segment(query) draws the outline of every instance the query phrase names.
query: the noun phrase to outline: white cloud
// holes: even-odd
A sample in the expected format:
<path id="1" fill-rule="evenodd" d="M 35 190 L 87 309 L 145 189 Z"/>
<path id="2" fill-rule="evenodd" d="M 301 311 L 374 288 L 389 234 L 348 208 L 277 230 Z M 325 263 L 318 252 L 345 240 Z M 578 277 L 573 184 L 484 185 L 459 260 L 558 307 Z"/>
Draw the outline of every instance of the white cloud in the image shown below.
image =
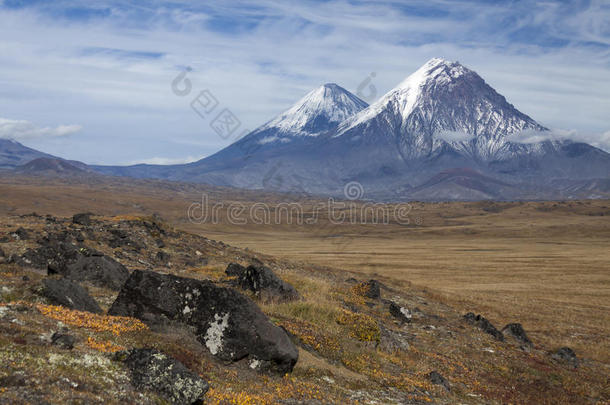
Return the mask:
<path id="1" fill-rule="evenodd" d="M 543 131 L 527 130 L 507 136 L 510 142 L 529 144 L 537 143 L 549 140 L 553 141 L 570 140 L 576 142 L 580 142 L 587 143 L 610 153 L 610 130 L 602 133 L 588 133 L 583 131 L 559 129 L 552 129 L 548 131 Z"/>
<path id="2" fill-rule="evenodd" d="M 40 127 L 26 120 L 15 120 L 3 118 L 0 118 L 0 138 L 7 139 L 19 140 L 41 138 L 62 137 L 74 134 L 82 130 L 82 126 L 78 125 L 60 125 L 56 127 Z"/>

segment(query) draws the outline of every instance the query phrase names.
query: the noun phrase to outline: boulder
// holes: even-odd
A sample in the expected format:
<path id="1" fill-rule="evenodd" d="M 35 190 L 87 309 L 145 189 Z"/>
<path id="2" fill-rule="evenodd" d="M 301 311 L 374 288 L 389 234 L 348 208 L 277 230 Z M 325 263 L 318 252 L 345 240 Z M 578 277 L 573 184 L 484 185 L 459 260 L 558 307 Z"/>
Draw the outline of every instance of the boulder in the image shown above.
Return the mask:
<path id="1" fill-rule="evenodd" d="M 177 322 L 193 327 L 198 341 L 208 349 L 211 354 L 223 360 L 236 361 L 247 358 L 256 364 L 258 369 L 283 373 L 290 372 L 298 359 L 298 351 L 284 330 L 272 324 L 269 320 L 252 300 L 232 289 L 218 286 L 208 280 L 197 280 L 135 269 L 127 280 L 109 311 L 110 315 L 128 316 L 138 318 L 152 326 Z"/>
<path id="2" fill-rule="evenodd" d="M 487 319 L 480 315 L 476 315 L 471 312 L 464 315 L 464 318 L 470 323 L 476 326 L 483 331 L 491 335 L 496 339 L 500 341 L 504 341 L 504 337 L 502 333 L 495 328 Z"/>
<path id="3" fill-rule="evenodd" d="M 258 296 L 266 300 L 275 301 L 287 301 L 299 299 L 299 294 L 293 286 L 279 278 L 272 270 L 265 266 L 261 265 L 250 265 L 238 276 L 237 283 L 242 289 L 252 291 Z"/>
<path id="4" fill-rule="evenodd" d="M 115 354 L 114 358 L 126 365 L 130 373 L 131 381 L 136 389 L 156 392 L 171 404 L 189 405 L 194 404 L 203 404 L 203 397 L 209 388 L 209 384 L 187 368 L 179 361 L 156 350 L 150 349 L 133 349 Z"/>
<path id="5" fill-rule="evenodd" d="M 510 323 L 505 326 L 502 330 L 503 336 L 509 336 L 517 342 L 527 348 L 534 346 L 531 341 L 528 337 L 525 331 L 520 323 Z"/>
<path id="6" fill-rule="evenodd" d="M 76 281 L 88 281 L 97 286 L 114 290 L 119 290 L 125 281 L 130 276 L 128 270 L 121 264 L 113 259 L 98 252 L 84 248 L 72 250 L 67 249 L 62 253 L 58 254 L 48 265 L 48 274 L 60 274 L 69 279 Z"/>
<path id="7" fill-rule="evenodd" d="M 12 234 L 19 240 L 27 240 L 30 238 L 29 233 L 27 230 L 22 227 L 20 227 Z"/>
<path id="8" fill-rule="evenodd" d="M 237 263 L 230 263 L 227 267 L 225 271 L 225 273 L 229 276 L 235 276 L 239 277 L 242 276 L 246 269 L 247 268 Z"/>
<path id="9" fill-rule="evenodd" d="M 52 278 L 46 278 L 42 280 L 43 287 L 42 294 L 53 303 L 71 309 L 90 312 L 98 314 L 103 312 L 97 303 L 82 286 L 72 281 L 65 278 L 58 279 Z"/>
<path id="10" fill-rule="evenodd" d="M 579 364 L 579 361 L 575 353 L 571 348 L 567 347 L 562 347 L 550 355 L 553 359 L 563 363 L 565 363 L 573 367 L 573 368 L 577 368 Z"/>
<path id="11" fill-rule="evenodd" d="M 393 302 L 391 302 L 389 308 L 389 310 L 390 314 L 403 323 L 410 323 L 412 318 L 412 316 L 411 312 L 408 308 L 399 306 L 399 305 Z"/>
<path id="12" fill-rule="evenodd" d="M 36 249 L 29 249 L 20 257 L 15 257 L 15 262 L 22 266 L 29 266 L 40 269 L 47 269 L 50 263 L 55 262 L 67 262 L 75 260 L 80 254 L 77 247 L 70 243 L 60 242 L 54 239 L 50 240 L 47 238 L 38 242 L 43 245 Z"/>
<path id="13" fill-rule="evenodd" d="M 410 346 L 408 342 L 408 336 L 400 332 L 388 329 L 381 325 L 379 325 L 380 333 L 380 342 L 379 340 L 378 348 L 385 352 L 390 354 L 394 353 L 398 351 L 408 351 Z"/>
<path id="14" fill-rule="evenodd" d="M 143 243 L 135 240 L 129 237 L 129 232 L 123 229 L 111 229 L 110 232 L 112 236 L 108 243 L 111 248 L 120 248 L 118 247 L 127 248 L 131 248 L 136 251 L 140 251 L 146 247 Z"/>
<path id="15" fill-rule="evenodd" d="M 92 214 L 90 213 L 78 213 L 80 214 L 75 214 L 72 219 L 72 223 L 85 226 L 90 226 L 92 222 L 91 218 Z"/>
<path id="16" fill-rule="evenodd" d="M 51 337 L 51 342 L 52 344 L 64 349 L 69 350 L 73 349 L 76 340 L 74 336 L 65 333 L 55 332 Z"/>
<path id="17" fill-rule="evenodd" d="M 427 375 L 428 380 L 433 384 L 442 386 L 448 391 L 452 390 L 451 389 L 450 385 L 446 378 L 436 371 L 433 371 L 428 374 Z"/>

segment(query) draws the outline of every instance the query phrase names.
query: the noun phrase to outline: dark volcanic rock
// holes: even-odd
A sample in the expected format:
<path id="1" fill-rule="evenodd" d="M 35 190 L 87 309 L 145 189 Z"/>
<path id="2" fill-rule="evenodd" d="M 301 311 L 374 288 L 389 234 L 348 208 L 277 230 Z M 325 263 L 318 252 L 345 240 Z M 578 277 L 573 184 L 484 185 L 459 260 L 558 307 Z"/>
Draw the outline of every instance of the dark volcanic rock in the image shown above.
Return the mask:
<path id="1" fill-rule="evenodd" d="M 63 306 L 72 309 L 91 312 L 98 314 L 103 312 L 97 303 L 82 286 L 70 280 L 64 278 L 58 279 L 50 278 L 46 278 L 42 280 L 43 287 L 42 294 L 55 304 Z"/>
<path id="2" fill-rule="evenodd" d="M 27 240 L 30 238 L 29 233 L 27 230 L 22 227 L 20 227 L 12 234 L 16 236 L 17 236 L 19 240 Z"/>
<path id="3" fill-rule="evenodd" d="M 236 291 L 228 288 L 220 287 L 207 280 L 198 280 L 146 271 L 134 270 L 108 313 L 112 315 L 129 316 L 138 318 L 152 325 L 162 325 L 169 321 L 183 323 L 194 328 L 198 340 L 214 355 L 223 360 L 236 361 L 247 358 L 260 369 L 276 371 L 282 373 L 290 372 L 298 358 L 298 351 L 283 329 L 273 325 L 253 301 Z"/>
<path id="4" fill-rule="evenodd" d="M 68 265 L 65 269 L 64 276 L 70 279 L 80 281 L 88 281 L 98 286 L 116 290 L 120 289 L 129 276 L 129 272 L 122 264 L 107 256 L 83 256 L 74 263 Z"/>
<path id="5" fill-rule="evenodd" d="M 397 304 L 393 302 L 391 302 L 389 307 L 389 311 L 391 315 L 398 319 L 400 321 L 404 323 L 410 323 L 411 321 L 412 316 L 411 312 L 408 308 L 402 307 Z"/>
<path id="6" fill-rule="evenodd" d="M 293 286 L 280 279 L 272 270 L 265 266 L 261 265 L 249 265 L 238 277 L 237 282 L 242 289 L 249 290 L 267 300 L 284 301 L 294 300 L 299 298 L 299 294 Z"/>
<path id="7" fill-rule="evenodd" d="M 118 248 L 120 247 L 124 248 L 129 247 L 136 251 L 140 251 L 146 247 L 143 243 L 136 241 L 129 237 L 129 232 L 123 229 L 111 229 L 110 232 L 112 236 L 108 243 L 110 247 L 114 248 Z"/>
<path id="8" fill-rule="evenodd" d="M 60 274 L 69 279 L 77 281 L 88 281 L 98 286 L 115 290 L 119 290 L 129 275 L 128 270 L 121 264 L 113 259 L 99 252 L 84 247 L 78 248 L 76 246 L 67 244 L 60 244 L 43 247 L 55 253 L 48 266 L 48 274 Z"/>
<path id="9" fill-rule="evenodd" d="M 42 246 L 36 249 L 29 249 L 20 257 L 16 259 L 17 264 L 24 266 L 26 265 L 41 269 L 47 269 L 48 266 L 54 264 L 57 266 L 62 265 L 75 261 L 82 254 L 75 245 L 62 241 L 67 238 L 67 234 L 62 233 L 50 235 L 38 241 Z"/>
<path id="10" fill-rule="evenodd" d="M 124 362 L 130 371 L 132 384 L 139 390 L 149 390 L 157 393 L 173 404 L 182 404 L 187 405 L 203 403 L 203 397 L 209 388 L 209 384 L 184 366 L 181 362 L 153 349 L 133 349 L 131 350 L 117 353 L 114 359 Z"/>
<path id="11" fill-rule="evenodd" d="M 82 226 L 87 226 L 91 225 L 92 221 L 91 218 L 92 214 L 90 213 L 80 213 L 74 215 L 72 221 L 75 224 L 84 225 Z"/>
<path id="12" fill-rule="evenodd" d="M 52 335 L 51 339 L 51 343 L 64 349 L 70 350 L 73 349 L 76 340 L 74 336 L 63 333 L 57 332 Z"/>
<path id="13" fill-rule="evenodd" d="M 0 257 L 5 257 L 5 253 L 4 251 L 0 246 Z"/>
<path id="14" fill-rule="evenodd" d="M 431 371 L 427 376 L 430 382 L 431 382 L 436 385 L 441 385 L 448 391 L 452 390 L 451 389 L 449 382 L 442 375 L 436 371 Z"/>
<path id="15" fill-rule="evenodd" d="M 247 268 L 237 263 L 230 263 L 227 267 L 225 271 L 225 273 L 229 276 L 235 276 L 239 277 L 243 275 L 246 269 Z"/>
<path id="16" fill-rule="evenodd" d="M 380 287 L 380 283 L 376 280 L 372 279 L 366 282 L 363 282 L 357 286 L 360 293 L 364 296 L 371 299 L 379 299 L 381 296 Z"/>
<path id="17" fill-rule="evenodd" d="M 171 258 L 171 256 L 167 253 L 162 251 L 158 251 L 156 258 L 157 262 L 165 264 L 169 262 Z"/>
<path id="18" fill-rule="evenodd" d="M 562 347 L 556 351 L 551 354 L 551 357 L 556 360 L 567 364 L 575 368 L 577 368 L 579 364 L 579 361 L 575 353 L 571 348 L 567 347 Z"/>
<path id="19" fill-rule="evenodd" d="M 379 325 L 380 333 L 380 340 L 378 346 L 378 348 L 388 353 L 394 353 L 398 351 L 408 351 L 409 349 L 408 337 L 403 333 L 391 330 Z"/>
<path id="20" fill-rule="evenodd" d="M 495 328 L 487 319 L 480 315 L 476 315 L 471 312 L 464 315 L 464 318 L 470 323 L 478 327 L 485 332 L 491 335 L 495 338 L 500 341 L 504 341 L 504 337 L 502 333 Z"/>
<path id="21" fill-rule="evenodd" d="M 511 337 L 518 342 L 526 347 L 530 347 L 533 345 L 531 341 L 528 337 L 525 331 L 520 323 L 512 323 L 506 325 L 502 330 L 503 335 L 507 335 Z"/>

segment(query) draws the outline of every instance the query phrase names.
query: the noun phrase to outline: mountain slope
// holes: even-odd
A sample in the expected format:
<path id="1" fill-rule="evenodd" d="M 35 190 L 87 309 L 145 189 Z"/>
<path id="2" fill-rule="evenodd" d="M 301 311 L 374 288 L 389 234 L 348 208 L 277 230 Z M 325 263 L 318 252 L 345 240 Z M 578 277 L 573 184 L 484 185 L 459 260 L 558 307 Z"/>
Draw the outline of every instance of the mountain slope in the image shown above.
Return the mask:
<path id="1" fill-rule="evenodd" d="M 507 136 L 526 130 L 545 131 L 546 129 L 531 118 L 517 110 L 483 80 L 477 73 L 466 68 L 457 62 L 449 62 L 442 59 L 435 58 L 425 64 L 396 87 L 371 106 L 341 124 L 336 137 L 350 137 L 361 136 L 370 137 L 389 136 L 397 142 L 399 151 L 406 161 L 432 155 L 448 144 L 457 151 L 467 156 L 485 161 L 505 157 L 514 146 L 507 146 Z M 524 146 L 517 151 L 528 149 Z"/>
<path id="2" fill-rule="evenodd" d="M 15 168 L 15 172 L 22 174 L 31 174 L 57 176 L 72 176 L 83 175 L 92 172 L 86 164 L 76 161 L 69 161 L 57 158 L 38 158 Z"/>
<path id="3" fill-rule="evenodd" d="M 27 147 L 16 141 L 5 139 L 0 139 L 0 168 L 11 169 L 29 162 L 38 158 L 54 158 L 53 156 Z"/>
<path id="4" fill-rule="evenodd" d="M 475 72 L 458 63 L 436 58 L 431 60 L 370 106 L 337 85 L 328 84 L 312 91 L 292 107 L 245 137 L 212 156 L 190 164 L 173 166 L 154 166 L 142 165 L 124 168 L 98 168 L 105 173 L 141 177 L 151 177 L 254 189 L 269 189 L 341 196 L 346 183 L 356 181 L 362 184 L 366 197 L 384 200 L 407 199 L 440 199 L 450 195 L 452 199 L 509 198 L 535 198 L 539 195 L 556 195 L 548 187 L 556 180 L 573 180 L 579 182 L 608 178 L 610 171 L 610 154 L 586 144 L 551 140 L 534 143 L 522 143 L 515 141 L 525 134 L 538 133 L 544 138 L 548 129 L 517 109 L 491 87 Z M 425 186 L 430 179 L 455 168 L 466 168 L 484 177 L 469 181 L 444 181 L 432 186 Z M 599 195 L 594 189 L 583 197 Z M 444 193 L 442 187 L 451 187 L 453 191 Z M 574 186 L 583 191 L 589 188 Z"/>
<path id="5" fill-rule="evenodd" d="M 290 155 L 296 150 L 307 147 L 317 138 L 330 133 L 344 120 L 367 107 L 367 103 L 335 83 L 328 83 L 314 89 L 285 111 L 239 140 L 213 155 L 194 163 L 170 166 L 148 165 L 137 165 L 126 167 L 110 167 L 98 166 L 94 169 L 106 174 L 139 177 L 150 177 L 211 183 L 221 185 L 231 185 L 257 189 L 266 175 L 250 171 L 251 165 L 274 156 Z M 251 174 L 254 179 L 254 183 L 247 179 Z M 234 178 L 245 178 L 240 181 Z"/>
<path id="6" fill-rule="evenodd" d="M 307 136 L 316 136 L 333 129 L 339 124 L 351 116 L 366 108 L 368 104 L 351 93 L 334 83 L 328 83 L 310 92 L 289 109 L 256 130 L 249 136 L 253 137 L 259 134 L 272 132 L 281 140 L 288 137 Z M 263 140 L 263 143 L 268 143 L 268 140 Z"/>
<path id="7" fill-rule="evenodd" d="M 310 144 L 317 144 L 317 140 L 334 131 L 341 122 L 364 109 L 368 104 L 340 86 L 330 83 L 321 86 L 310 92 L 287 110 L 233 144 L 213 155 L 198 162 L 188 165 L 194 174 L 199 173 L 203 169 L 224 167 L 230 170 L 243 167 L 244 159 L 250 159 L 254 156 L 260 160 L 271 156 L 290 154 Z"/>

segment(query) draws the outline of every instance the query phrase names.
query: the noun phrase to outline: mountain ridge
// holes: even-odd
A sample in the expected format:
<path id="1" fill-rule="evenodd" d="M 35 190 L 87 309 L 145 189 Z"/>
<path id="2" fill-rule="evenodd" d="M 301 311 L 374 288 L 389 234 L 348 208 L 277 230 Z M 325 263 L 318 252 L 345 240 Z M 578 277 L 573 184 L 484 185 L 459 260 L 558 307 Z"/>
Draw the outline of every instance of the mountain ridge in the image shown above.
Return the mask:
<path id="1" fill-rule="evenodd" d="M 380 200 L 433 199 L 442 193 L 436 190 L 427 194 L 425 185 L 441 173 L 466 167 L 486 179 L 485 194 L 480 194 L 473 181 L 463 181 L 452 198 L 469 200 L 475 197 L 500 199 L 533 198 L 537 196 L 562 195 L 563 185 L 579 192 L 582 199 L 606 194 L 604 183 L 592 180 L 607 179 L 610 172 L 610 154 L 587 144 L 565 140 L 543 140 L 536 143 L 519 142 L 520 135 L 531 132 L 551 133 L 547 128 L 519 110 L 474 71 L 458 63 L 434 57 L 371 105 L 334 83 L 327 83 L 312 90 L 289 108 L 239 140 L 214 154 L 196 162 L 178 165 L 138 165 L 125 167 L 93 166 L 94 170 L 104 174 L 200 183 L 249 189 L 265 189 L 342 197 L 344 185 L 355 181 L 360 183 L 368 196 Z M 594 189 L 598 183 L 603 190 Z"/>

